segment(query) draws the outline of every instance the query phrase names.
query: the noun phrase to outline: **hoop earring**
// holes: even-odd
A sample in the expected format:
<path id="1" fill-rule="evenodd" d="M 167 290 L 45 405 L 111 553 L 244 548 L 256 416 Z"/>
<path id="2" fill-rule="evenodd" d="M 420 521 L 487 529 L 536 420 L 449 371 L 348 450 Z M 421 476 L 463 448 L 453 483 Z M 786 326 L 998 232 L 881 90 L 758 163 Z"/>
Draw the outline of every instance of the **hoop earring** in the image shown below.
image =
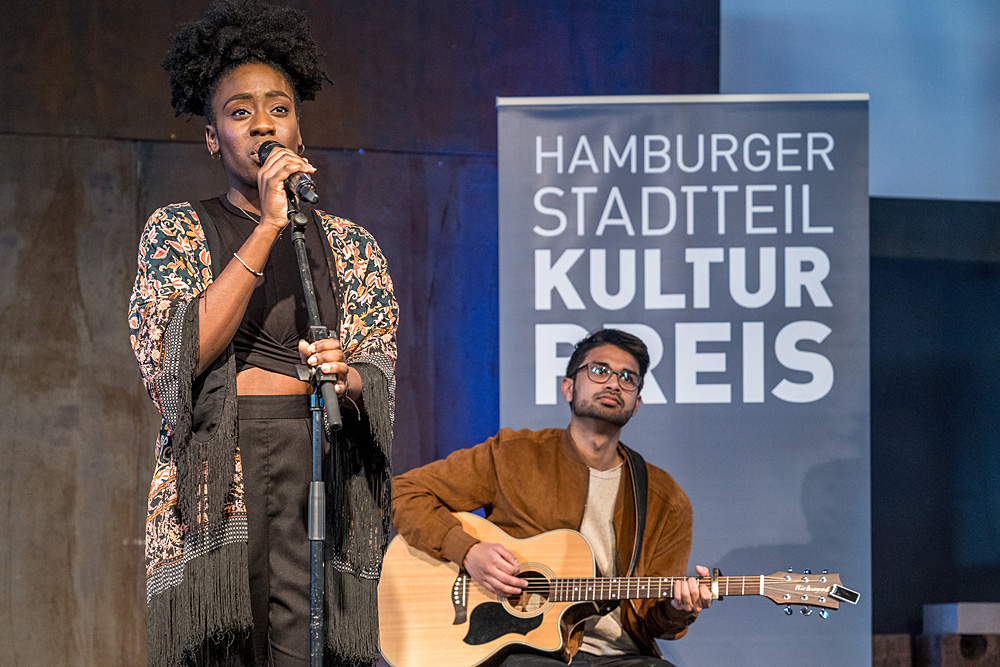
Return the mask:
<path id="1" fill-rule="evenodd" d="M 221 151 L 216 151 L 214 152 L 210 152 L 211 159 L 213 160 L 217 160 L 221 159 Z"/>
<path id="2" fill-rule="evenodd" d="M 304 154 L 305 148 L 304 144 L 300 143 L 298 146 L 297 152 L 300 157 Z"/>

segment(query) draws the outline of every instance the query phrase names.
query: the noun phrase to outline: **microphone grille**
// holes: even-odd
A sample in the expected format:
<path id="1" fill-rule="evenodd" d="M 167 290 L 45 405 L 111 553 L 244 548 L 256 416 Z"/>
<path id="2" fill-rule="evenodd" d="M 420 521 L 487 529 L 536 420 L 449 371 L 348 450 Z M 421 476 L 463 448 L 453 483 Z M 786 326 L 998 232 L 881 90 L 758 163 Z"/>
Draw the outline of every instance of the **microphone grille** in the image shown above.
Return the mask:
<path id="1" fill-rule="evenodd" d="M 278 147 L 282 147 L 282 144 L 273 140 L 269 140 L 262 143 L 259 147 L 257 152 L 258 164 L 263 165 L 272 150 Z"/>

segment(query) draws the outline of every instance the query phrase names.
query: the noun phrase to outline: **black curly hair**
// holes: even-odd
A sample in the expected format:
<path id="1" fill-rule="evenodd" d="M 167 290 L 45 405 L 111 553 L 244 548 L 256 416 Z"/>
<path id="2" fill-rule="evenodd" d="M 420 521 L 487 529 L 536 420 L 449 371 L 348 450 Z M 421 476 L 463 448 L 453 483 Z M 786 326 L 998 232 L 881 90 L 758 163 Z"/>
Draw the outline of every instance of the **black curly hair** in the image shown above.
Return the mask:
<path id="1" fill-rule="evenodd" d="M 177 115 L 185 114 L 203 116 L 214 125 L 214 118 L 211 101 L 222 77 L 239 66 L 249 63 L 262 63 L 276 68 L 286 79 L 295 93 L 296 112 L 302 100 L 313 100 L 325 80 L 330 81 L 319 62 L 320 53 L 310 34 L 308 20 L 303 12 L 285 7 L 276 7 L 259 0 L 218 0 L 207 9 L 201 19 L 181 25 L 171 39 L 171 47 L 162 65 L 170 76 L 171 102 Z"/>

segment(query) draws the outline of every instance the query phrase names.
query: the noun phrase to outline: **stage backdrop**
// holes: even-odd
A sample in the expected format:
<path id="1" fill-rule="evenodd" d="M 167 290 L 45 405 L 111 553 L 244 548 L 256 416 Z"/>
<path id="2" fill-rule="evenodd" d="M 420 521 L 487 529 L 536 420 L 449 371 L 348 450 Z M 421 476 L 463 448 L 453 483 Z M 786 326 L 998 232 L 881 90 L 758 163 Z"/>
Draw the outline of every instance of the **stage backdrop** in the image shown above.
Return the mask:
<path id="1" fill-rule="evenodd" d="M 768 574 L 786 569 L 839 572 L 845 585 L 862 592 L 860 605 L 843 605 L 829 617 L 790 615 L 764 597 L 730 598 L 716 603 L 679 642 L 660 642 L 667 658 L 681 667 L 718 665 L 811 667 L 871 664 L 869 427 L 868 95 L 828 96 L 703 96 L 499 99 L 500 425 L 536 428 L 568 424 L 569 411 L 558 390 L 573 343 L 592 330 L 608 325 L 634 332 L 648 344 L 652 360 L 637 415 L 624 429 L 622 439 L 672 475 L 692 499 L 695 521 L 691 563 L 721 567 L 724 575 Z"/>

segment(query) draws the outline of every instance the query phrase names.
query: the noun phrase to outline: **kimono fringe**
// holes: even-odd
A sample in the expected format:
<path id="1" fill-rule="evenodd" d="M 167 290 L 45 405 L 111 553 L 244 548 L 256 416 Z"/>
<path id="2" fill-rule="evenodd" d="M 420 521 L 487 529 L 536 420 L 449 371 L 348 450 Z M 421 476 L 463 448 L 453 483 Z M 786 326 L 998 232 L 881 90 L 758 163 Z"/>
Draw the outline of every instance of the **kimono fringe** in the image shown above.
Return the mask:
<path id="1" fill-rule="evenodd" d="M 325 584 L 326 606 L 326 643 L 340 665 L 369 665 L 379 658 L 377 587 L 391 522 L 390 498 L 392 421 L 387 377 L 374 365 L 361 363 L 353 365 L 362 377 L 364 412 L 361 417 L 345 417 L 344 429 L 336 435 L 332 444 L 328 482 L 328 536 Z"/>
<path id="2" fill-rule="evenodd" d="M 187 667 L 191 665 L 218 667 L 242 664 L 252 624 L 246 564 L 247 560 L 246 543 L 238 542 L 223 546 L 188 562 L 184 569 L 184 584 L 167 589 L 150 600 L 147 611 L 148 667 Z"/>
<path id="3" fill-rule="evenodd" d="M 199 361 L 199 300 L 190 303 L 185 314 L 179 373 L 179 406 L 177 423 L 173 436 L 173 457 L 177 472 L 178 506 L 183 525 L 210 529 L 220 524 L 236 471 L 235 460 L 238 427 L 235 362 L 232 353 L 226 351 L 213 363 L 212 372 L 203 373 L 198 380 L 194 379 Z M 203 409 L 206 404 L 214 405 L 222 405 L 211 411 Z M 196 404 L 203 408 L 195 411 Z M 214 418 L 205 419 L 204 414 Z"/>

